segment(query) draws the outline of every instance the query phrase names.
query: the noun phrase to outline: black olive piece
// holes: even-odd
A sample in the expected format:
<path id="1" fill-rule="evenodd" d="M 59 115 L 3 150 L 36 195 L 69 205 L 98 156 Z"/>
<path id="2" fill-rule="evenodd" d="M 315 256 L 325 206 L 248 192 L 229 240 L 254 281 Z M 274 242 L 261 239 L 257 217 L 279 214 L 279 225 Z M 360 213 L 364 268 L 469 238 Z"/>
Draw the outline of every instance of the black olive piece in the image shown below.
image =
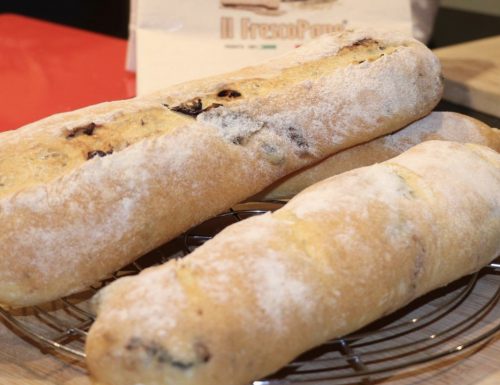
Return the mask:
<path id="1" fill-rule="evenodd" d="M 99 150 L 96 150 L 88 152 L 87 157 L 87 159 L 91 159 L 95 157 L 96 156 L 102 157 L 106 156 L 106 153 L 103 151 Z"/>
<path id="2" fill-rule="evenodd" d="M 143 343 L 142 346 L 144 350 L 147 354 L 158 362 L 164 364 L 169 364 L 179 369 L 184 370 L 191 368 L 195 366 L 196 362 L 188 361 L 183 361 L 175 359 L 166 349 L 159 344 L 154 342 L 149 343 Z"/>
<path id="3" fill-rule="evenodd" d="M 206 345 L 200 342 L 195 343 L 194 347 L 196 356 L 195 361 L 184 361 L 174 358 L 167 349 L 160 344 L 154 341 L 150 342 L 147 342 L 137 337 L 131 337 L 125 347 L 126 350 L 131 351 L 142 350 L 151 358 L 161 364 L 168 364 L 180 370 L 186 370 L 203 363 L 207 363 L 211 358 L 211 354 Z"/>
<path id="4" fill-rule="evenodd" d="M 195 98 L 191 100 L 180 104 L 178 106 L 170 107 L 166 106 L 169 108 L 173 111 L 178 112 L 191 116 L 195 117 L 203 110 L 201 98 Z"/>
<path id="5" fill-rule="evenodd" d="M 208 348 L 205 344 L 201 342 L 198 342 L 194 344 L 195 351 L 199 361 L 205 363 L 209 362 L 212 357 L 212 356 Z"/>
<path id="6" fill-rule="evenodd" d="M 73 138 L 79 135 L 83 134 L 88 136 L 92 136 L 97 125 L 94 122 L 90 123 L 90 124 L 72 129 L 71 131 L 67 136 L 67 138 Z"/>
<path id="7" fill-rule="evenodd" d="M 201 112 L 205 112 L 210 110 L 213 109 L 223 106 L 223 104 L 217 103 L 212 103 L 212 104 L 201 111 Z"/>
<path id="8" fill-rule="evenodd" d="M 84 126 L 83 132 L 84 134 L 89 136 L 93 135 L 96 124 L 92 122 L 93 123 L 91 123 L 85 127 Z"/>
<path id="9" fill-rule="evenodd" d="M 377 44 L 379 43 L 375 40 L 368 38 L 363 38 L 353 43 L 351 46 L 356 46 L 367 45 L 371 43 Z"/>
<path id="10" fill-rule="evenodd" d="M 138 337 L 132 337 L 129 341 L 125 347 L 126 350 L 133 350 L 137 349 L 141 347 L 141 339 Z"/>
<path id="11" fill-rule="evenodd" d="M 308 144 L 304 137 L 296 128 L 292 127 L 288 127 L 288 136 L 298 147 L 303 149 L 308 147 Z"/>
<path id="12" fill-rule="evenodd" d="M 180 369 L 184 370 L 189 369 L 196 365 L 195 364 L 194 362 L 185 362 L 181 361 L 173 360 L 170 358 L 163 360 L 159 360 L 159 362 L 166 362 L 175 367 L 179 369 Z"/>
<path id="13" fill-rule="evenodd" d="M 110 151 L 105 152 L 101 150 L 96 150 L 88 152 L 87 157 L 88 161 L 96 156 L 103 157 L 105 156 L 113 153 L 113 150 L 108 150 Z"/>
<path id="14" fill-rule="evenodd" d="M 238 91 L 229 89 L 225 89 L 218 92 L 217 96 L 223 98 L 237 98 L 242 96 L 242 94 Z"/>
<path id="15" fill-rule="evenodd" d="M 236 136 L 231 140 L 233 144 L 237 145 L 241 145 L 243 142 L 244 138 L 241 136 Z"/>

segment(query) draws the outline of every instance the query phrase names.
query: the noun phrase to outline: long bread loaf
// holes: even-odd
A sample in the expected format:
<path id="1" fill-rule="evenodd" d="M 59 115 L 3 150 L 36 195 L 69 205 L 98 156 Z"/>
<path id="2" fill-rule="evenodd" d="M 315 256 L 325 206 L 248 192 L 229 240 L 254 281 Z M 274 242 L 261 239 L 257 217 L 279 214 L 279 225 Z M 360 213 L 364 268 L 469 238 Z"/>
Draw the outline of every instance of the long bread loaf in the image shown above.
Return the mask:
<path id="1" fill-rule="evenodd" d="M 307 187 L 329 177 L 357 168 L 366 166 L 384 161 L 396 156 L 407 150 L 411 147 L 424 141 L 433 140 L 445 140 L 466 143 L 474 143 L 484 145 L 500 152 L 500 129 L 493 128 L 474 118 L 454 112 L 433 112 L 427 116 L 394 133 L 389 134 L 373 140 L 341 151 L 323 160 L 318 163 L 297 171 L 277 181 L 253 198 L 255 200 L 267 200 L 286 199 L 292 197 Z"/>
<path id="2" fill-rule="evenodd" d="M 103 104 L 51 117 L 0 136 L 0 304 L 26 305 L 50 300 L 76 291 L 96 281 L 203 220 L 254 194 L 284 175 L 342 149 L 393 131 L 427 114 L 438 101 L 442 91 L 439 62 L 427 48 L 414 40 L 387 34 L 350 31 L 326 36 L 264 65 L 177 86 L 142 98 Z"/>
<path id="3" fill-rule="evenodd" d="M 305 190 L 276 212 L 249 219 L 230 226 L 184 259 L 146 270 L 137 276 L 120 279 L 101 291 L 97 298 L 98 316 L 89 333 L 86 347 L 88 367 L 101 385 L 244 385 L 275 371 L 302 352 L 334 337 L 345 335 L 402 306 L 420 295 L 479 269 L 500 254 L 500 154 L 483 146 L 450 142 L 430 141 L 416 146 L 399 156 L 383 163 L 358 169 L 327 179 Z"/>

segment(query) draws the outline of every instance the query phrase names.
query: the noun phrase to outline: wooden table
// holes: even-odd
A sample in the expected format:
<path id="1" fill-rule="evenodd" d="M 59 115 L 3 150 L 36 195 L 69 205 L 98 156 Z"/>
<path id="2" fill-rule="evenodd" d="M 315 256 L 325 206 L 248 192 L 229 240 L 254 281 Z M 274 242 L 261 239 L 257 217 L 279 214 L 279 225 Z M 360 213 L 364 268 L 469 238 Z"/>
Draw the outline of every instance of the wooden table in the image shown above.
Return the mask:
<path id="1" fill-rule="evenodd" d="M 433 51 L 440 59 L 443 69 L 445 90 L 444 91 L 444 99 L 500 118 L 500 35 L 497 36 L 437 49 Z"/>
<path id="2" fill-rule="evenodd" d="M 90 385 L 91 383 L 85 367 L 76 361 L 72 361 L 64 358 L 60 359 L 56 356 L 52 354 L 44 354 L 31 343 L 26 340 L 18 333 L 9 328 L 5 323 L 0 322 L 0 384 L 5 385 Z"/>

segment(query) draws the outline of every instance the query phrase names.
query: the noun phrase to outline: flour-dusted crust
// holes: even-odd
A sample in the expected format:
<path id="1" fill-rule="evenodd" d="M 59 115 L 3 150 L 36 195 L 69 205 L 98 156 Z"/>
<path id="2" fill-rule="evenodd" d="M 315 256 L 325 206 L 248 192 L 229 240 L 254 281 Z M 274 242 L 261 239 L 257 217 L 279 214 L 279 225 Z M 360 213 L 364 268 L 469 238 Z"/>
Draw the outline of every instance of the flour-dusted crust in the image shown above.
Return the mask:
<path id="1" fill-rule="evenodd" d="M 329 339 L 349 333 L 406 304 L 414 298 L 481 268 L 500 253 L 500 154 L 484 146 L 429 140 L 388 161 L 338 175 L 307 188 L 276 212 L 249 219 L 230 226 L 185 258 L 143 271 L 137 276 L 120 279 L 102 290 L 96 299 L 98 316 L 88 335 L 86 348 L 88 368 L 101 385 L 244 385 L 275 371 L 301 353 Z"/>
<path id="2" fill-rule="evenodd" d="M 340 150 L 393 131 L 429 113 L 441 96 L 440 66 L 435 56 L 423 45 L 414 40 L 375 32 L 349 31 L 323 37 L 266 64 L 223 75 L 184 84 L 141 98 L 102 104 L 44 119 L 13 132 L 0 134 L 0 304 L 25 305 L 51 300 L 82 289 L 203 220 L 256 193 L 283 176 Z"/>
<path id="3" fill-rule="evenodd" d="M 427 140 L 445 140 L 466 143 L 474 143 L 487 146 L 500 153 L 500 129 L 492 128 L 478 120 L 468 116 L 453 112 L 433 112 L 427 116 L 394 133 L 388 134 L 368 142 L 341 151 L 315 164 L 295 172 L 274 183 L 256 196 L 252 198 L 260 200 L 287 199 L 292 197 L 307 187 L 329 177 L 357 168 L 381 162 L 396 156 L 413 146 Z"/>

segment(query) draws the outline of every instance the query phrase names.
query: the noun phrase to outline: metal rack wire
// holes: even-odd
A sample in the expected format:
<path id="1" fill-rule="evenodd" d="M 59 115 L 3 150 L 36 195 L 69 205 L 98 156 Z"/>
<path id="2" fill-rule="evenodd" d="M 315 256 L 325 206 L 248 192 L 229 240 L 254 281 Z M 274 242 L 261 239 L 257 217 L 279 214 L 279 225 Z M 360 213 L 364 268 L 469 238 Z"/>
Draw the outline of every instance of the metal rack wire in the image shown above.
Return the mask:
<path id="1" fill-rule="evenodd" d="M 343 338 L 332 340 L 317 348 L 304 354 L 278 372 L 267 378 L 254 382 L 254 385 L 317 384 L 366 384 L 389 375 L 397 371 L 410 370 L 446 357 L 458 354 L 488 341 L 500 331 L 500 263 L 493 263 L 482 271 L 429 294 L 397 312 L 369 326 L 363 330 Z M 253 215 L 259 215 L 278 208 L 279 201 L 264 204 L 247 204 L 220 215 L 196 227 L 177 239 L 152 252 L 86 291 L 48 304 L 15 310 L 0 309 L 0 315 L 41 348 L 53 350 L 84 361 L 84 346 L 87 333 L 95 318 L 90 307 L 90 297 L 103 286 L 122 276 L 136 274 L 147 267 L 186 255 L 228 225 Z"/>

